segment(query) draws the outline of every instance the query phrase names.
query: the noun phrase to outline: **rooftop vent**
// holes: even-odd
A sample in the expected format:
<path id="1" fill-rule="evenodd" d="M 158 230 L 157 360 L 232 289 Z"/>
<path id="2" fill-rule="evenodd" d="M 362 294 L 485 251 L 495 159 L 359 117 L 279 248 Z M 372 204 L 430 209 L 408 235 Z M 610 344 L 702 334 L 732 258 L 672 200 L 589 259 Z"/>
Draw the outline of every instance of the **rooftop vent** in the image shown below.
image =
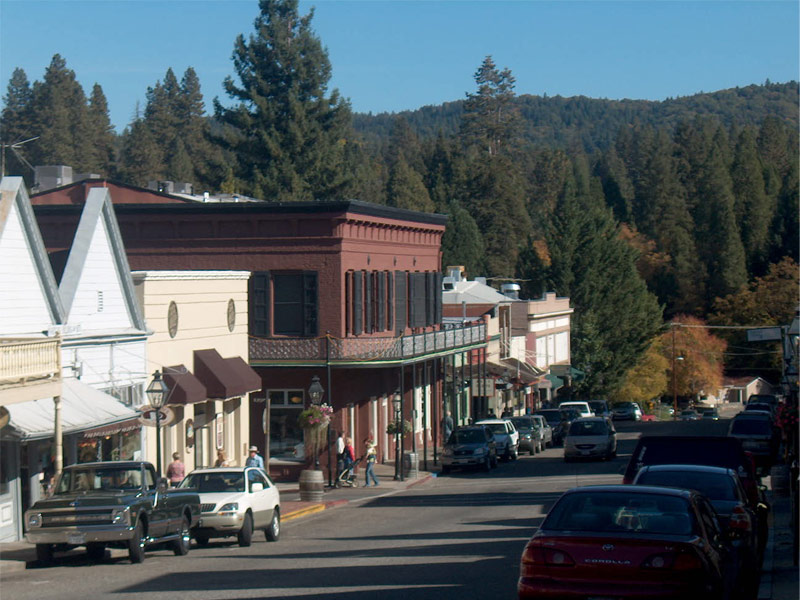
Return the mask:
<path id="1" fill-rule="evenodd" d="M 71 166 L 59 165 L 52 165 L 50 166 L 36 166 L 34 169 L 34 185 L 38 191 L 43 191 L 59 187 L 73 183 L 73 170 Z"/>
<path id="2" fill-rule="evenodd" d="M 455 279 L 452 277 L 443 277 L 442 283 L 442 287 L 444 291 L 451 291 L 455 289 Z"/>
<path id="3" fill-rule="evenodd" d="M 506 283 L 501 285 L 501 293 L 507 297 L 512 299 L 519 300 L 520 285 L 515 283 Z"/>
<path id="4" fill-rule="evenodd" d="M 464 266 L 447 266 L 446 269 L 446 276 L 452 278 L 456 282 L 460 281 L 464 279 L 464 273 L 465 269 Z"/>

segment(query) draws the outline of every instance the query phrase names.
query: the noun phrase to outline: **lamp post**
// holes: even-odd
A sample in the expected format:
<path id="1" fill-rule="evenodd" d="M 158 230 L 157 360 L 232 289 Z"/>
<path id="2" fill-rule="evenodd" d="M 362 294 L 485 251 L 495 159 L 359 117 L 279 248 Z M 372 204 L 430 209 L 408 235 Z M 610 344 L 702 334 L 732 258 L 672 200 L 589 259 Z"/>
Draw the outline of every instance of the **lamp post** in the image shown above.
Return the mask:
<path id="1" fill-rule="evenodd" d="M 400 465 L 400 457 L 399 440 L 402 424 L 400 420 L 400 416 L 402 407 L 402 397 L 398 388 L 393 395 L 392 402 L 394 411 L 395 423 L 395 472 L 394 479 L 399 481 L 400 477 L 399 473 Z"/>
<path id="2" fill-rule="evenodd" d="M 312 378 L 312 382 L 308 390 L 312 405 L 319 405 L 324 394 L 324 388 L 322 387 L 318 376 L 314 375 Z M 319 457 L 318 440 L 314 439 L 314 465 L 316 470 L 319 470 Z"/>
<path id="3" fill-rule="evenodd" d="M 158 477 L 161 477 L 162 471 L 161 448 L 160 423 L 160 411 L 164 406 L 168 397 L 169 392 L 169 388 L 162 378 L 161 372 L 157 370 L 153 373 L 153 378 L 146 391 L 151 407 L 155 409 L 156 413 L 156 450 L 157 454 L 156 461 L 157 463 L 156 470 Z"/>
<path id="4" fill-rule="evenodd" d="M 673 400 L 673 419 L 678 420 L 678 405 L 677 398 L 676 375 L 676 360 L 679 361 L 683 360 L 682 356 L 676 358 L 675 351 L 675 333 L 676 331 L 674 323 L 672 326 L 672 343 L 671 364 L 672 378 Z"/>

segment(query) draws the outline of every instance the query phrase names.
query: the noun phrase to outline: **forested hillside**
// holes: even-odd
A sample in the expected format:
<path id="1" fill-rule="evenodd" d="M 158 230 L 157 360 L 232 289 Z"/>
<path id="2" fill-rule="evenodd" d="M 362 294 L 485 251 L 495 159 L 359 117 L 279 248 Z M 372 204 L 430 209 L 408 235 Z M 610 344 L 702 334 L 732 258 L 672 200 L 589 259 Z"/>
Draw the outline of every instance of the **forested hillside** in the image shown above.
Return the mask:
<path id="1" fill-rule="evenodd" d="M 121 135 L 113 134 L 103 89 L 96 83 L 88 98 L 64 59 L 56 54 L 41 80 L 33 82 L 18 68 L 8 85 L 0 125 L 4 145 L 36 138 L 6 155 L 6 173 L 22 175 L 32 184 L 30 165 L 67 164 L 79 172 L 99 173 L 141 186 L 152 180 L 189 181 L 199 190 L 240 193 L 270 201 L 302 201 L 352 198 L 414 210 L 445 213 L 451 217 L 443 241 L 443 264 L 465 265 L 468 275 L 519 279 L 528 298 L 549 290 L 570 298 L 575 309 L 572 361 L 587 373 L 581 392 L 590 396 L 620 389 L 627 373 L 642 357 L 667 320 L 683 315 L 730 324 L 787 324 L 797 308 L 798 212 L 798 82 L 768 83 L 657 102 L 629 100 L 516 96 L 513 74 L 486 57 L 475 73 L 475 88 L 464 100 L 395 115 L 352 115 L 348 102 L 326 87 L 332 70 L 326 52 L 310 26 L 310 16 L 299 18 L 296 0 L 264 0 L 255 35 L 235 40 L 234 74 L 223 82 L 231 103 L 214 102 L 214 115 L 206 115 L 199 80 L 191 67 L 178 79 L 171 69 L 146 92 L 146 103 Z M 774 356 L 768 356 L 761 368 L 775 368 Z M 288 36 L 292 44 L 274 43 Z"/>

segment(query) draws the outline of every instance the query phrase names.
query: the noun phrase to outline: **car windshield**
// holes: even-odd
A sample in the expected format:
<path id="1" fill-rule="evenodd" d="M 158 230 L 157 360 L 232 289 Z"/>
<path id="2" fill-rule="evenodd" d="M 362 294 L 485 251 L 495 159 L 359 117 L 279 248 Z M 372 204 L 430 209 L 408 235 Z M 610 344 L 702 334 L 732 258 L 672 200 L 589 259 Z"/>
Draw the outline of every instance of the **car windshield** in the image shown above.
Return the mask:
<path id="1" fill-rule="evenodd" d="M 483 425 L 495 434 L 507 434 L 506 426 L 504 423 L 488 423 Z"/>
<path id="2" fill-rule="evenodd" d="M 621 403 L 617 404 L 616 409 L 619 410 L 634 410 L 636 406 L 634 403 L 626 402 L 628 403 Z"/>
<path id="3" fill-rule="evenodd" d="M 745 411 L 758 411 L 771 412 L 771 406 L 763 403 L 753 403 L 745 406 Z"/>
<path id="4" fill-rule="evenodd" d="M 732 424 L 731 429 L 731 434 L 738 434 L 771 435 L 771 426 L 768 421 L 760 419 L 735 419 Z"/>
<path id="5" fill-rule="evenodd" d="M 557 409 L 546 409 L 535 413 L 541 416 L 550 424 L 558 424 L 562 420 L 562 416 L 561 412 Z"/>
<path id="6" fill-rule="evenodd" d="M 483 443 L 487 441 L 486 436 L 484 431 L 476 429 L 469 429 L 467 430 L 456 430 L 451 435 L 448 442 L 450 444 L 462 444 Z"/>
<path id="7" fill-rule="evenodd" d="M 184 479 L 180 486 L 184 488 L 188 487 L 197 489 L 201 493 L 228 492 L 245 492 L 244 475 L 242 472 L 224 472 L 217 472 L 193 473 Z"/>
<path id="8" fill-rule="evenodd" d="M 735 484 L 730 476 L 719 473 L 697 472 L 680 470 L 668 471 L 659 470 L 643 472 L 637 479 L 636 483 L 642 485 L 652 485 L 697 490 L 712 500 L 722 500 L 729 501 L 736 500 Z"/>
<path id="9" fill-rule="evenodd" d="M 681 498 L 656 494 L 587 491 L 565 495 L 550 512 L 542 525 L 542 529 L 561 531 L 592 532 L 639 533 L 685 535 L 690 534 L 694 528 L 687 501 Z"/>
<path id="10" fill-rule="evenodd" d="M 608 435 L 608 429 L 606 423 L 599 421 L 576 421 L 571 424 L 568 436 L 585 436 Z"/>
<path id="11" fill-rule="evenodd" d="M 106 467 L 102 468 L 89 467 L 68 469 L 63 472 L 56 489 L 55 494 L 62 494 L 99 490 L 112 490 L 137 489 L 141 488 L 141 472 L 139 468 L 123 467 Z"/>
<path id="12" fill-rule="evenodd" d="M 510 419 L 515 426 L 516 430 L 528 431 L 536 427 L 535 420 L 525 417 L 516 417 Z"/>

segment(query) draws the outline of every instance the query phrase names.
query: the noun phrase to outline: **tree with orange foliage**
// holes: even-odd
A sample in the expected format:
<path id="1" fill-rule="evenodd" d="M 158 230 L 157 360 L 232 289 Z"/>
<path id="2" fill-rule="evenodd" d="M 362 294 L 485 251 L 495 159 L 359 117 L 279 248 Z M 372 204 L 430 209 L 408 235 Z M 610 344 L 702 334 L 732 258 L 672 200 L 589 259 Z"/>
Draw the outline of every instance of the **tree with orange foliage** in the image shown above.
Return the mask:
<path id="1" fill-rule="evenodd" d="M 675 365 L 675 379 L 678 396 L 690 396 L 695 399 L 702 395 L 716 394 L 722 385 L 724 366 L 724 354 L 728 344 L 724 340 L 711 334 L 704 321 L 696 317 L 685 315 L 677 315 L 671 323 L 670 329 L 661 336 L 665 356 L 670 363 Z M 670 367 L 669 377 L 671 383 L 673 374 Z M 673 352 L 676 359 L 673 364 Z"/>

